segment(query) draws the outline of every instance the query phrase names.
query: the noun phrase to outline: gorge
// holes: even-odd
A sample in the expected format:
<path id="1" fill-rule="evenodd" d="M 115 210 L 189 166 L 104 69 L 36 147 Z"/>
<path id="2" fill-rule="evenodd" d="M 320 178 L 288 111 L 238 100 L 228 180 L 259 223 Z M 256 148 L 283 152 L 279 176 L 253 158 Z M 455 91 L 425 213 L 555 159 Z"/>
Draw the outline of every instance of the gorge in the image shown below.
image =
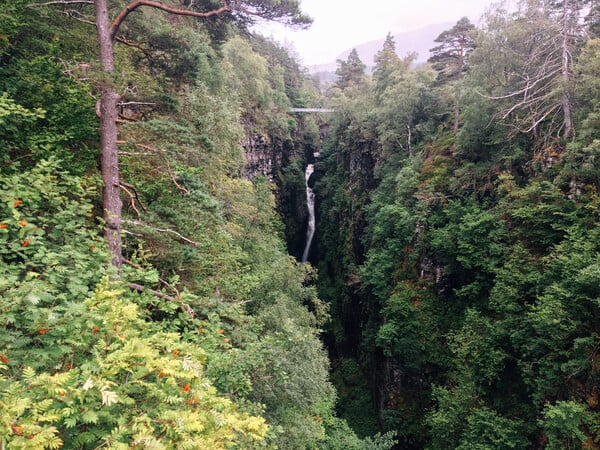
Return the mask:
<path id="1" fill-rule="evenodd" d="M 256 13 L 297 24 L 306 20 L 295 1 L 228 2 L 213 14 L 193 2 L 108 2 L 107 14 L 120 25 L 114 39 L 115 72 L 102 72 L 93 31 L 94 2 L 14 2 L 4 4 L 0 16 L 0 394 L 0 448 L 154 448 L 346 450 L 596 449 L 600 447 L 600 104 L 600 9 L 582 2 L 528 0 L 513 11 L 492 8 L 481 26 L 462 19 L 440 35 L 429 63 L 415 66 L 414 55 L 398 56 L 393 35 L 388 35 L 370 73 L 355 51 L 339 62 L 331 85 L 314 80 L 286 48 L 245 28 Z M 105 239 L 100 127 L 95 105 L 105 88 L 118 93 L 117 180 L 110 183 L 123 205 L 120 215 L 122 268 L 114 265 Z"/>

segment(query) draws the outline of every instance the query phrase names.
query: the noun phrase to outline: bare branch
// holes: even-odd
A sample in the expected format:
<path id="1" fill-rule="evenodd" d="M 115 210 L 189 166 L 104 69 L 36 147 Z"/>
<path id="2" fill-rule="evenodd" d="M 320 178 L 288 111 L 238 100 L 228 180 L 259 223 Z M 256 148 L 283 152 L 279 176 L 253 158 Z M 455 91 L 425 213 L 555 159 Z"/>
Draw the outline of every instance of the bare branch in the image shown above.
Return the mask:
<path id="1" fill-rule="evenodd" d="M 116 142 L 119 145 L 125 145 L 129 144 L 137 146 L 148 151 L 150 153 L 140 153 L 138 154 L 145 155 L 161 153 L 167 153 L 167 151 L 162 149 L 157 149 L 148 145 L 136 143 L 120 140 Z M 129 153 L 123 152 L 121 153 L 125 154 Z M 135 153 L 130 153 L 133 154 Z"/>
<path id="2" fill-rule="evenodd" d="M 130 102 L 122 102 L 117 105 L 120 106 L 156 106 L 157 104 L 158 103 L 150 102 L 138 102 L 132 101 Z"/>
<path id="3" fill-rule="evenodd" d="M 128 190 L 124 185 L 123 187 L 123 183 L 120 183 L 120 188 L 126 192 L 129 195 L 130 199 L 130 203 L 132 207 L 136 213 L 139 219 L 140 217 L 141 219 L 141 215 L 135 204 L 135 198 L 132 192 Z"/>
<path id="4" fill-rule="evenodd" d="M 151 60 L 151 52 L 140 44 L 131 41 L 127 39 L 123 36 L 114 37 L 116 41 L 124 44 L 131 47 L 136 48 L 141 51 L 148 60 Z"/>
<path id="5" fill-rule="evenodd" d="M 136 188 L 132 185 L 123 181 L 120 181 L 120 184 L 127 187 L 132 190 L 134 191 L 136 199 L 144 211 L 147 212 L 148 210 L 143 204 L 141 201 L 139 194 Z"/>
<path id="6" fill-rule="evenodd" d="M 155 297 L 175 302 L 180 302 L 180 296 L 174 297 L 156 290 L 150 289 L 142 285 L 135 283 L 129 283 L 129 288 L 136 291 L 141 292 L 147 292 L 151 293 Z M 193 318 L 195 315 L 195 311 L 187 304 L 181 302 L 181 309 Z"/>
<path id="7" fill-rule="evenodd" d="M 85 4 L 94 4 L 93 0 L 53 0 L 55 1 L 51 1 L 43 3 L 33 3 L 26 5 L 29 7 L 38 7 L 54 5 L 60 4 L 61 5 Z"/>
<path id="8" fill-rule="evenodd" d="M 177 298 L 180 298 L 180 294 L 179 290 L 169 283 L 163 279 L 159 277 L 158 279 L 160 283 L 172 290 L 175 291 Z M 124 258 L 123 263 L 139 270 L 145 270 L 142 266 Z"/>
<path id="9" fill-rule="evenodd" d="M 147 156 L 154 155 L 154 153 L 148 152 L 135 152 L 119 151 L 119 155 L 130 156 Z"/>
<path id="10" fill-rule="evenodd" d="M 176 298 L 173 297 L 163 293 L 162 292 L 150 289 L 142 285 L 134 283 L 129 283 L 129 288 L 136 291 L 141 292 L 142 292 L 146 291 L 151 293 L 156 297 L 172 301 L 176 301 Z"/>
<path id="11" fill-rule="evenodd" d="M 124 234 L 125 234 L 137 237 L 143 238 L 145 236 L 142 234 L 138 233 L 134 233 L 124 229 L 123 229 L 120 231 Z"/>
<path id="12" fill-rule="evenodd" d="M 532 83 L 528 81 L 525 87 L 516 91 L 507 94 L 502 96 L 489 96 L 482 94 L 481 95 L 487 99 L 496 100 L 511 98 L 523 94 L 525 94 L 533 89 L 538 84 L 547 79 L 552 77 L 560 72 L 560 67 L 540 78 L 534 79 Z"/>
<path id="13" fill-rule="evenodd" d="M 119 28 L 128 15 L 139 7 L 146 6 L 158 9 L 167 12 L 171 14 L 189 16 L 205 18 L 221 14 L 230 11 L 228 0 L 224 0 L 223 6 L 214 10 L 206 12 L 201 12 L 169 6 L 154 0 L 135 0 L 124 8 L 113 21 L 111 27 L 111 37 L 114 39 Z"/>
<path id="14" fill-rule="evenodd" d="M 60 12 L 66 15 L 66 16 L 83 23 L 94 26 L 95 28 L 96 24 L 93 21 L 80 17 L 81 15 L 78 11 L 72 10 L 65 10 Z"/>
<path id="15" fill-rule="evenodd" d="M 176 178 L 173 173 L 169 163 L 167 159 L 165 157 L 165 161 L 167 166 L 167 170 L 172 181 L 178 189 L 186 194 L 190 194 L 190 191 L 184 187 L 183 187 L 177 182 Z"/>
<path id="16" fill-rule="evenodd" d="M 136 187 L 126 182 L 120 181 L 120 188 L 126 192 L 129 195 L 132 208 L 134 209 L 139 219 L 142 216 L 136 206 L 136 200 L 144 211 L 147 212 L 147 208 L 143 205 Z"/>
<path id="17" fill-rule="evenodd" d="M 165 153 L 168 151 L 161 149 L 157 149 L 153 147 L 143 144 L 135 144 L 138 146 L 146 150 L 156 153 Z"/>
<path id="18" fill-rule="evenodd" d="M 178 232 L 170 229 L 163 229 L 154 227 L 139 221 L 123 220 L 122 223 L 127 223 L 138 226 L 145 227 L 158 232 L 170 233 L 175 235 L 184 241 L 190 244 L 196 246 L 201 244 L 188 238 L 182 235 Z"/>

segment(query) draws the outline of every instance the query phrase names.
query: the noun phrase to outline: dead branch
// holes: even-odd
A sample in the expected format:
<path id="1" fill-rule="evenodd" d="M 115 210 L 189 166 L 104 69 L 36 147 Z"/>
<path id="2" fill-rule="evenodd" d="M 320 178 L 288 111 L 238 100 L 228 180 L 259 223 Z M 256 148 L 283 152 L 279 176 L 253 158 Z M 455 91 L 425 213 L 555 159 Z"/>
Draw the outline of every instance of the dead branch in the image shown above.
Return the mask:
<path id="1" fill-rule="evenodd" d="M 55 1 L 51 1 L 43 3 L 33 3 L 26 5 L 29 7 L 40 7 L 44 6 L 57 5 L 57 4 L 62 5 L 85 4 L 94 4 L 93 0 L 53 0 Z"/>
<path id="2" fill-rule="evenodd" d="M 148 145 L 142 144 L 135 144 L 138 146 L 149 151 L 151 151 L 155 153 L 165 153 L 168 151 L 161 149 L 157 149 Z"/>
<path id="3" fill-rule="evenodd" d="M 172 181 L 179 190 L 183 192 L 187 195 L 190 194 L 190 191 L 184 187 L 183 187 L 177 182 L 176 178 L 173 173 L 169 163 L 165 157 L 165 162 L 167 166 L 167 170 Z"/>
<path id="4" fill-rule="evenodd" d="M 128 223 L 134 225 L 148 228 L 154 231 L 174 234 L 175 235 L 184 241 L 192 245 L 197 246 L 201 244 L 188 238 L 182 235 L 178 232 L 170 229 L 163 229 L 154 227 L 139 221 L 123 220 L 122 223 Z"/>
<path id="5" fill-rule="evenodd" d="M 151 293 L 155 297 L 175 302 L 179 302 L 181 298 L 177 297 L 173 297 L 167 294 L 162 293 L 162 292 L 150 289 L 142 285 L 135 283 L 129 283 L 129 288 L 135 291 L 140 292 L 147 292 Z M 189 305 L 182 303 L 181 308 L 182 310 L 193 318 L 195 316 L 195 312 Z"/>
<path id="6" fill-rule="evenodd" d="M 81 13 L 77 11 L 70 9 L 66 9 L 60 12 L 68 17 L 88 25 L 96 26 L 95 22 L 89 20 L 82 17 Z"/>
<path id="7" fill-rule="evenodd" d="M 134 210 L 139 218 L 141 218 L 141 215 L 135 204 L 135 199 L 134 194 L 130 191 L 121 183 L 119 183 L 120 188 L 126 192 L 129 196 L 130 198 L 130 202 L 131 206 Z"/>
<path id="8" fill-rule="evenodd" d="M 143 238 L 145 236 L 142 234 L 138 233 L 134 233 L 124 229 L 121 229 L 122 233 L 125 234 L 137 237 Z"/>
<path id="9" fill-rule="evenodd" d="M 119 155 L 132 156 L 149 156 L 154 155 L 154 153 L 146 152 L 134 152 L 118 151 Z"/>
<path id="10" fill-rule="evenodd" d="M 146 155 L 150 154 L 163 153 L 167 153 L 167 151 L 162 149 L 157 149 L 148 145 L 136 143 L 132 143 L 130 144 L 132 144 L 146 150 L 151 153 L 142 153 L 140 154 Z M 126 145 L 131 143 L 129 141 L 118 140 L 117 143 L 119 145 Z"/>
<path id="11" fill-rule="evenodd" d="M 123 36 L 121 35 L 122 36 L 115 37 L 115 40 L 126 45 L 137 49 L 140 50 L 149 61 L 152 61 L 152 56 L 150 50 L 149 50 L 138 43 L 130 41 Z"/>
<path id="12" fill-rule="evenodd" d="M 168 161 L 165 158 L 165 161 L 168 173 L 171 180 L 177 188 L 179 190 L 189 196 L 190 191 L 179 183 Z M 143 144 L 136 143 L 135 145 L 147 150 L 153 153 L 134 153 L 120 152 L 120 154 L 131 155 L 146 155 L 154 153 L 167 153 L 167 151 L 162 149 L 157 149 L 151 146 Z M 118 141 L 117 143 L 122 145 L 128 143 L 125 141 Z"/>
<path id="13" fill-rule="evenodd" d="M 138 102 L 133 101 L 129 102 L 121 102 L 117 105 L 121 107 L 124 106 L 156 106 L 157 104 L 158 103 L 150 102 Z"/>
<path id="14" fill-rule="evenodd" d="M 132 185 L 123 181 L 120 181 L 120 188 L 127 192 L 130 197 L 132 206 L 136 212 L 139 218 L 140 214 L 138 210 L 135 206 L 135 199 L 144 211 L 148 213 L 148 209 L 143 205 L 138 192 L 136 188 Z M 133 191 L 133 194 L 130 192 Z"/>
<path id="15" fill-rule="evenodd" d="M 176 298 L 173 297 L 163 293 L 162 292 L 150 289 L 142 285 L 135 283 L 129 283 L 130 290 L 131 289 L 139 292 L 143 292 L 146 291 L 151 293 L 156 297 L 172 301 L 176 301 Z"/>
<path id="16" fill-rule="evenodd" d="M 180 298 L 180 293 L 177 288 L 176 288 L 165 280 L 159 277 L 158 279 L 160 283 L 164 285 L 166 287 L 175 291 L 177 298 Z M 142 271 L 145 269 L 140 265 L 135 263 L 129 260 L 124 258 L 123 263 L 130 266 Z"/>
<path id="17" fill-rule="evenodd" d="M 161 10 L 171 14 L 178 15 L 198 17 L 205 18 L 221 14 L 230 11 L 228 0 L 224 0 L 223 6 L 214 10 L 206 12 L 201 12 L 173 7 L 161 3 L 157 1 L 149 0 L 135 0 L 124 8 L 113 21 L 111 27 L 110 36 L 114 39 L 119 28 L 122 23 L 130 13 L 143 6 L 147 6 Z"/>

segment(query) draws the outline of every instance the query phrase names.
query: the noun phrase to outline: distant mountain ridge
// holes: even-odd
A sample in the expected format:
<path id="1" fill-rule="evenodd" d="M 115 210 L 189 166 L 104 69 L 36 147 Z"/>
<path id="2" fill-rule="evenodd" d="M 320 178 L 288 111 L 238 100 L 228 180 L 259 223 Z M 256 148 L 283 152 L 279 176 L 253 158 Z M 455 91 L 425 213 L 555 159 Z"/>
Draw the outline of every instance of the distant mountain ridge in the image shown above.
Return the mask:
<path id="1" fill-rule="evenodd" d="M 452 22 L 433 24 L 422 28 L 393 34 L 396 45 L 396 52 L 400 57 L 404 57 L 415 51 L 418 55 L 415 63 L 421 63 L 426 61 L 429 57 L 429 50 L 435 46 L 435 39 L 444 31 L 449 29 L 453 26 Z M 334 73 L 337 67 L 337 59 L 346 60 L 353 47 L 356 49 L 362 62 L 367 65 L 369 73 L 373 65 L 375 54 L 382 49 L 385 38 L 385 34 L 381 39 L 375 40 L 360 44 L 348 49 L 340 54 L 335 60 L 329 63 L 316 65 L 310 65 L 307 67 L 310 73 L 314 74 L 325 73 Z"/>

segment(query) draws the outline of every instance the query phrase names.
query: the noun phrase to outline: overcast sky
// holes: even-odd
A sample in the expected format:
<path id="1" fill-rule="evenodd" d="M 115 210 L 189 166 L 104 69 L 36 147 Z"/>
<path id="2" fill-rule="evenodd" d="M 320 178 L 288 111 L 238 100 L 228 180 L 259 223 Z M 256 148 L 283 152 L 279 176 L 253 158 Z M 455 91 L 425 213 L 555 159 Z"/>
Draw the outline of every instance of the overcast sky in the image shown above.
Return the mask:
<path id="1" fill-rule="evenodd" d="M 260 32 L 266 36 L 271 36 L 288 47 L 292 47 L 306 66 L 333 62 L 345 50 L 365 42 L 385 38 L 388 32 L 395 33 L 420 28 L 426 25 L 447 22 L 455 22 L 463 16 L 469 17 L 473 23 L 477 23 L 481 15 L 493 1 L 489 0 L 373 0 L 369 1 L 359 0 L 300 0 L 302 10 L 315 20 L 308 30 L 294 31 L 278 26 L 261 27 Z"/>

